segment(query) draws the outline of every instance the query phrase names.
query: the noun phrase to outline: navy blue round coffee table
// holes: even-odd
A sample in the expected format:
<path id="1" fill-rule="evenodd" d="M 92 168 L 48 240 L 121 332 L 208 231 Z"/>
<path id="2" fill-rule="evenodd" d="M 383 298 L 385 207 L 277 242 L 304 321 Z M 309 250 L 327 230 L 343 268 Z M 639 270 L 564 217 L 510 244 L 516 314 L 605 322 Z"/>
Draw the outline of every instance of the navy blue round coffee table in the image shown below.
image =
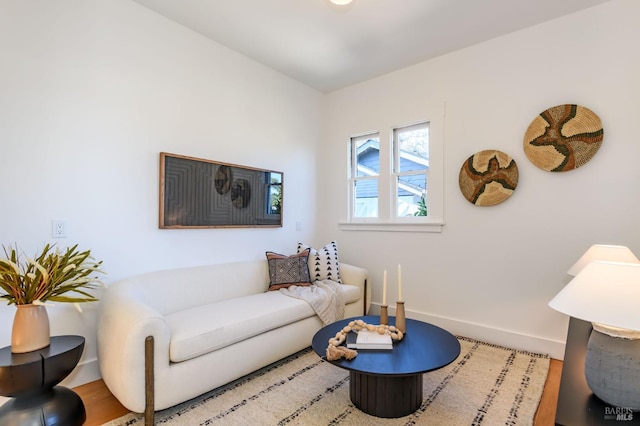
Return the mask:
<path id="1" fill-rule="evenodd" d="M 342 359 L 328 362 L 350 371 L 350 398 L 354 405 L 362 411 L 377 417 L 396 418 L 408 415 L 416 411 L 423 402 L 423 374 L 443 367 L 454 361 L 460 353 L 460 344 L 456 337 L 447 331 L 434 325 L 411 319 L 406 319 L 407 332 L 402 341 L 394 342 L 392 350 L 358 350 L 358 356 L 351 360 Z M 329 340 L 352 320 L 361 319 L 370 324 L 379 324 L 379 316 L 365 316 L 345 319 L 326 326 L 317 332 L 312 339 L 312 348 L 321 357 L 326 360 L 326 350 Z M 394 324 L 395 318 L 389 317 L 390 324 Z"/>

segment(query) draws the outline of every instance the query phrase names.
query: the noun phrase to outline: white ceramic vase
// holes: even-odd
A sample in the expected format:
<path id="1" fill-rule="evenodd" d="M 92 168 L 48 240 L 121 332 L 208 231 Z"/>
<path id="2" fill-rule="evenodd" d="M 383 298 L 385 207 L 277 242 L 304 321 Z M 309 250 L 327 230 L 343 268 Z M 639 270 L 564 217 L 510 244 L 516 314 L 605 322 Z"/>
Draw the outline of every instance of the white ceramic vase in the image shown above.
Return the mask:
<path id="1" fill-rule="evenodd" d="M 14 318 L 11 339 L 11 353 L 24 353 L 33 351 L 44 348 L 50 344 L 50 330 L 48 314 L 45 306 L 29 304 L 23 305 L 15 305 L 17 309 Z"/>

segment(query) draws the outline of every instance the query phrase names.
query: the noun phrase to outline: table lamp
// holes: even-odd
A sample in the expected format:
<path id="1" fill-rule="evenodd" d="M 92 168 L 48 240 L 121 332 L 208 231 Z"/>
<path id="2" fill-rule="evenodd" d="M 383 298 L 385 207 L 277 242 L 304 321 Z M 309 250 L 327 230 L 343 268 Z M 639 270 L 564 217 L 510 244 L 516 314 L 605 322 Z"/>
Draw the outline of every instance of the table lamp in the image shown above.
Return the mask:
<path id="1" fill-rule="evenodd" d="M 589 263 L 594 260 L 636 263 L 640 263 L 640 261 L 627 246 L 613 245 L 595 244 L 590 247 L 567 272 L 570 276 L 575 276 Z"/>
<path id="2" fill-rule="evenodd" d="M 587 383 L 595 395 L 605 402 L 614 406 L 640 410 L 640 262 L 632 253 L 617 246 L 610 250 L 605 250 L 609 256 L 613 251 L 629 262 L 618 262 L 597 260 L 585 261 L 604 246 L 598 246 L 587 256 L 588 251 L 569 271 L 576 276 L 548 303 L 552 308 L 573 317 L 592 322 L 593 328 L 589 339 L 585 361 L 585 374 Z"/>

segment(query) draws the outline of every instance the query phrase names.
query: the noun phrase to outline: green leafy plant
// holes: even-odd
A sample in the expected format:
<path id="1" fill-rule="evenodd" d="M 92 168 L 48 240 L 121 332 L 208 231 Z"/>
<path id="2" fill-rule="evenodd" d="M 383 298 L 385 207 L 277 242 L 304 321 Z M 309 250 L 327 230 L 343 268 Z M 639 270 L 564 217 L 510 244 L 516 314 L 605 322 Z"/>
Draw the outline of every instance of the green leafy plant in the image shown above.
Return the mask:
<path id="1" fill-rule="evenodd" d="M 417 204 L 418 206 L 418 211 L 414 212 L 414 216 L 427 216 L 427 210 L 426 201 L 424 195 L 423 195 Z"/>
<path id="2" fill-rule="evenodd" d="M 7 300 L 9 305 L 42 304 L 47 301 L 74 303 L 98 301 L 87 290 L 96 288 L 103 283 L 93 274 L 104 273 L 100 269 L 102 261 L 96 262 L 91 256 L 90 250 L 79 252 L 77 244 L 62 251 L 48 243 L 37 257 L 21 259 L 17 246 L 3 247 L 6 258 L 0 260 L 0 298 Z"/>

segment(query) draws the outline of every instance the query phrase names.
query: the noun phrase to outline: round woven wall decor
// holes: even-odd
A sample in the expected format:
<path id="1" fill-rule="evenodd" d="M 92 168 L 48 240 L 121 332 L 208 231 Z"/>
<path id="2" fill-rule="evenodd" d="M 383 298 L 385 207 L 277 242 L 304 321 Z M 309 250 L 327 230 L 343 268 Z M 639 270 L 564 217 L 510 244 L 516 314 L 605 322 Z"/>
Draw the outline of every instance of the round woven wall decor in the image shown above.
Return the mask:
<path id="1" fill-rule="evenodd" d="M 509 155 L 497 150 L 484 150 L 473 155 L 464 162 L 459 173 L 459 185 L 462 193 L 467 200 L 478 206 L 491 206 L 501 203 L 511 196 L 517 185 L 519 175 L 516 162 Z"/>
<path id="2" fill-rule="evenodd" d="M 603 142 L 603 127 L 600 119 L 594 112 L 587 108 L 571 104 L 565 104 L 552 107 L 542 112 L 531 122 L 524 136 L 524 151 L 531 162 L 538 167 L 546 171 L 561 172 L 572 170 L 586 164 L 597 152 Z"/>

